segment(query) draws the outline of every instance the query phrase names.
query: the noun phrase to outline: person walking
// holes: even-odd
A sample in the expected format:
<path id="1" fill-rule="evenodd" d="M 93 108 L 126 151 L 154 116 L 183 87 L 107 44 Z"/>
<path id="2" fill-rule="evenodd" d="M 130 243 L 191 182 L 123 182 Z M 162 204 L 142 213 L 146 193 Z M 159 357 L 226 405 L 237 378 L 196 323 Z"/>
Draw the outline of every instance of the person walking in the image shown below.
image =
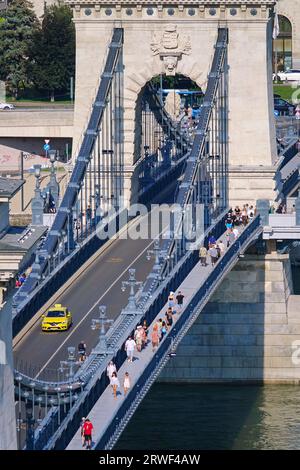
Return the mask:
<path id="1" fill-rule="evenodd" d="M 165 321 L 167 330 L 168 330 L 172 327 L 173 323 L 173 316 L 171 311 L 170 313 L 169 309 L 165 314 L 165 319 L 166 319 Z"/>
<path id="2" fill-rule="evenodd" d="M 214 266 L 216 264 L 218 256 L 217 250 L 215 246 L 211 246 L 208 251 L 211 258 L 211 265 Z"/>
<path id="3" fill-rule="evenodd" d="M 87 450 L 91 450 L 92 438 L 93 425 L 91 422 L 87 417 L 83 425 L 83 433 L 85 441 L 87 444 Z"/>
<path id="4" fill-rule="evenodd" d="M 147 346 L 148 340 L 148 326 L 146 320 L 144 320 L 143 323 L 142 327 L 143 327 L 142 331 L 143 341 L 143 348 Z"/>
<path id="5" fill-rule="evenodd" d="M 115 372 L 113 372 L 110 382 L 111 387 L 112 387 L 114 398 L 117 398 L 117 390 L 120 386 L 119 379 L 117 377 L 117 373 Z"/>
<path id="6" fill-rule="evenodd" d="M 133 357 L 134 351 L 136 347 L 136 344 L 133 338 L 130 336 L 127 340 L 125 344 L 125 349 L 127 354 L 128 360 L 128 362 L 133 362 Z"/>
<path id="7" fill-rule="evenodd" d="M 130 388 L 130 380 L 129 373 L 127 372 L 125 372 L 124 380 L 123 385 L 124 391 L 124 395 L 125 397 L 127 393 Z"/>
<path id="8" fill-rule="evenodd" d="M 227 249 L 230 245 L 230 241 L 229 232 L 227 231 L 225 235 Z"/>
<path id="9" fill-rule="evenodd" d="M 235 227 L 236 228 L 232 228 L 234 229 L 232 230 L 235 236 L 235 238 L 237 238 L 239 234 L 239 230 Z"/>
<path id="10" fill-rule="evenodd" d="M 242 223 L 245 227 L 247 225 L 248 221 L 248 213 L 246 205 L 244 205 L 241 213 L 242 219 Z"/>
<path id="11" fill-rule="evenodd" d="M 152 347 L 152 351 L 155 352 L 158 347 L 159 343 L 159 336 L 158 329 L 158 325 L 156 322 L 153 327 L 152 333 L 151 335 Z"/>
<path id="12" fill-rule="evenodd" d="M 143 327 L 145 334 L 147 340 L 148 332 L 148 327 L 147 322 L 145 319 L 143 322 Z"/>
<path id="13" fill-rule="evenodd" d="M 202 267 L 203 266 L 207 266 L 207 250 L 205 246 L 202 246 L 199 251 L 199 255 Z"/>
<path id="14" fill-rule="evenodd" d="M 138 352 L 141 352 L 143 344 L 143 329 L 142 325 L 138 325 L 136 329 L 134 334 L 134 338 L 136 346 Z"/>
<path id="15" fill-rule="evenodd" d="M 82 339 L 81 341 L 78 345 L 78 348 L 79 362 L 84 362 L 86 358 L 86 345 L 84 341 Z"/>
<path id="16" fill-rule="evenodd" d="M 233 231 L 232 229 L 229 234 L 229 240 L 230 244 L 232 244 L 236 241 L 236 237 L 234 232 Z"/>
<path id="17" fill-rule="evenodd" d="M 142 348 L 145 348 L 147 345 L 147 334 L 143 326 L 141 330 L 142 340 Z"/>
<path id="18" fill-rule="evenodd" d="M 162 321 L 161 334 L 161 342 L 167 333 L 166 321 L 165 323 L 165 321 Z"/>
<path id="19" fill-rule="evenodd" d="M 179 291 L 176 297 L 176 299 L 179 311 L 181 311 L 183 307 L 183 301 L 185 296 L 183 295 L 181 291 Z"/>
<path id="20" fill-rule="evenodd" d="M 216 241 L 215 237 L 212 235 L 209 237 L 208 244 L 209 242 L 209 246 L 215 245 Z"/>
<path id="21" fill-rule="evenodd" d="M 233 224 L 232 218 L 230 214 L 227 217 L 225 224 L 227 230 L 231 229 Z"/>
<path id="22" fill-rule="evenodd" d="M 220 240 L 220 242 L 218 244 L 220 250 L 220 254 L 221 256 L 223 255 L 225 250 L 225 246 L 222 240 Z"/>
<path id="23" fill-rule="evenodd" d="M 253 205 L 251 205 L 248 210 L 248 219 L 251 220 L 254 218 L 255 212 Z"/>
<path id="24" fill-rule="evenodd" d="M 116 372 L 117 372 L 116 365 L 112 362 L 114 361 L 110 361 L 107 367 L 107 375 L 109 379 L 110 380 L 112 376 L 113 373 Z"/>
<path id="25" fill-rule="evenodd" d="M 175 305 L 174 294 L 175 293 L 171 291 L 168 298 L 168 307 L 171 307 L 173 309 Z"/>
<path id="26" fill-rule="evenodd" d="M 160 340 L 161 340 L 161 336 L 162 324 L 163 321 L 161 317 L 158 321 L 159 331 Z M 171 307 L 169 307 L 170 311 L 172 311 Z"/>

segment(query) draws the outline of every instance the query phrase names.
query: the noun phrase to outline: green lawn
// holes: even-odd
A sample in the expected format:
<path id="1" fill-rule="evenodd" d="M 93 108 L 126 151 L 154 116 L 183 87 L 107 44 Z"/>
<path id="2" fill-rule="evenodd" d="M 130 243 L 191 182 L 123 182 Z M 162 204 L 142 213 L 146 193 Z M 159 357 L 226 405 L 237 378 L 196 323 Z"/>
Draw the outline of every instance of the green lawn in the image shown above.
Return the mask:
<path id="1" fill-rule="evenodd" d="M 278 94 L 284 99 L 290 101 L 292 100 L 292 96 L 297 90 L 297 89 L 289 85 L 285 85 L 281 84 L 281 85 L 276 84 L 278 85 L 273 85 L 273 87 L 274 93 Z M 300 99 L 300 88 L 299 86 L 298 91 L 298 99 Z"/>
<path id="2" fill-rule="evenodd" d="M 34 106 L 43 106 L 47 105 L 48 106 L 65 105 L 65 104 L 69 105 L 73 105 L 75 103 L 68 100 L 59 100 L 52 102 L 49 100 L 44 100 L 38 99 L 40 100 L 28 99 L 24 98 L 17 100 L 7 97 L 7 102 L 14 104 L 15 107 L 27 105 Z"/>

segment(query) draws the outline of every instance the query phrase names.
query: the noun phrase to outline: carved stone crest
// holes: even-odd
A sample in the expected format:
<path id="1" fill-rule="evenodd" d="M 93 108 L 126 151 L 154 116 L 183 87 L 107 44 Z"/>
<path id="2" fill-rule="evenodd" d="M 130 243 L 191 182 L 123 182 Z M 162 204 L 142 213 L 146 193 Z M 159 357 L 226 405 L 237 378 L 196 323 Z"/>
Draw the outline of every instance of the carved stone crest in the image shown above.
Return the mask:
<path id="1" fill-rule="evenodd" d="M 178 63 L 178 60 L 180 60 L 184 54 L 189 55 L 191 51 L 190 37 L 184 35 L 180 36 L 177 30 L 177 25 L 172 24 L 168 24 L 165 29 L 164 34 L 160 37 L 154 33 L 151 44 L 151 49 L 154 55 L 159 55 L 161 60 L 163 60 L 165 68 L 166 75 L 175 75 Z"/>

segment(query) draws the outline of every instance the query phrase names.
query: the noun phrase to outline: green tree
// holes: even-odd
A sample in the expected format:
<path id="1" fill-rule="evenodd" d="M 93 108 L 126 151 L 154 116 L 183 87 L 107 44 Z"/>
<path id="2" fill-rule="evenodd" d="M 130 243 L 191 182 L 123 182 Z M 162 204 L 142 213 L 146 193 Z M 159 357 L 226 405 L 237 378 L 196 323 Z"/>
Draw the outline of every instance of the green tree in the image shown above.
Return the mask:
<path id="1" fill-rule="evenodd" d="M 41 29 L 35 32 L 34 39 L 30 54 L 31 61 L 30 70 L 30 77 L 32 81 L 39 90 L 46 90 L 50 92 L 52 101 L 54 99 L 55 92 L 69 90 L 70 78 L 75 76 L 75 28 L 72 19 L 72 10 L 67 6 L 62 4 L 47 6 L 43 19 Z"/>
<path id="2" fill-rule="evenodd" d="M 2 19 L 0 22 L 0 80 L 6 81 L 16 98 L 20 89 L 25 87 L 28 83 L 27 78 L 28 54 L 32 44 L 33 33 L 39 28 L 39 22 L 33 10 L 33 5 L 27 0 L 13 0 L 8 5 L 5 11 L 2 12 Z"/>

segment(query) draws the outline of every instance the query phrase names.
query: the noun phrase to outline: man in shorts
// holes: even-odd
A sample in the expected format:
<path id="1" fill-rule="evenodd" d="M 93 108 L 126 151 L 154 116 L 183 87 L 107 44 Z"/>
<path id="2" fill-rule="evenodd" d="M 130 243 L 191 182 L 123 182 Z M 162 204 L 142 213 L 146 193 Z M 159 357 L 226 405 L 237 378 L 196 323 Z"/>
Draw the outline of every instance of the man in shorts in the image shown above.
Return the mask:
<path id="1" fill-rule="evenodd" d="M 87 418 L 86 418 L 82 428 L 85 441 L 85 442 L 87 445 L 87 450 L 91 450 L 92 438 L 93 425 L 89 419 Z"/>

